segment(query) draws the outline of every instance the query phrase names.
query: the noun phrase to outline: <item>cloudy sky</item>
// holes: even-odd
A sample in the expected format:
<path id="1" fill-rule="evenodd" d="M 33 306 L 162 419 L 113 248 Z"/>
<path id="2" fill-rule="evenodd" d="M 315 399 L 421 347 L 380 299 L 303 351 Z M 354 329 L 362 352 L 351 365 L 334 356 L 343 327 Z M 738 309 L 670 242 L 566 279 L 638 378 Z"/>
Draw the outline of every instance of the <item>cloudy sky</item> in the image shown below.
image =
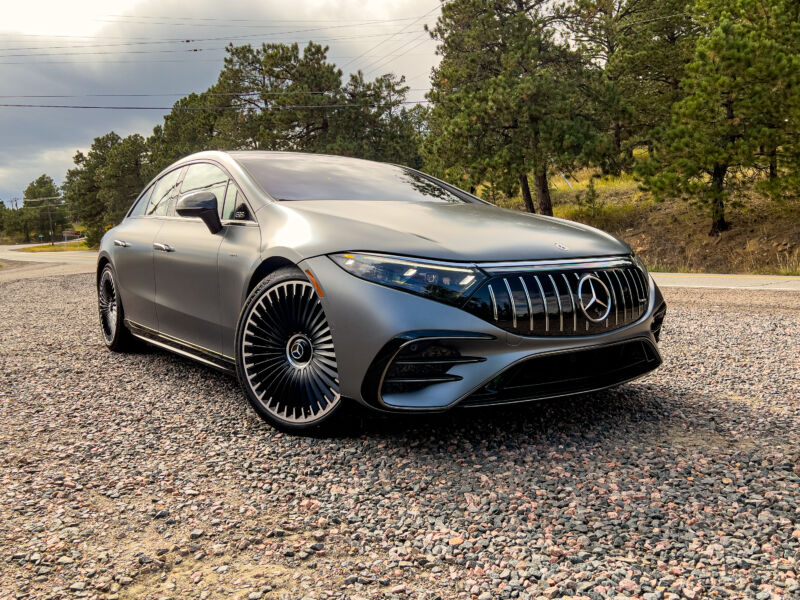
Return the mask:
<path id="1" fill-rule="evenodd" d="M 424 23 L 433 24 L 439 13 L 438 0 L 136 0 L 24 0 L 4 5 L 0 31 L 0 164 L 0 199 L 6 202 L 21 195 L 28 182 L 45 172 L 60 184 L 77 150 L 86 150 L 94 138 L 112 130 L 123 136 L 135 132 L 148 135 L 178 97 L 204 90 L 214 82 L 221 68 L 226 43 L 297 42 L 302 45 L 311 40 L 330 46 L 328 57 L 347 73 L 361 68 L 370 79 L 386 71 L 405 75 L 411 89 L 409 100 L 423 99 L 432 66 L 436 64 L 435 44 L 423 30 Z M 53 105 L 91 107 L 158 107 L 154 110 L 17 107 L 7 105 Z"/>

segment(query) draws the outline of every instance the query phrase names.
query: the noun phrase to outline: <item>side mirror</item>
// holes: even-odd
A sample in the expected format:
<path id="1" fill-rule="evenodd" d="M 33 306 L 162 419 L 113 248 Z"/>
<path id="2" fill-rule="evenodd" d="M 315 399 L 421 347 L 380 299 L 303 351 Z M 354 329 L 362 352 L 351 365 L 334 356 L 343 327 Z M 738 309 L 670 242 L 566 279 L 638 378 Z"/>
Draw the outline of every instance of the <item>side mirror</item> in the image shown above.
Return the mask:
<path id="1" fill-rule="evenodd" d="M 222 225 L 219 216 L 216 196 L 210 192 L 195 192 L 187 195 L 179 199 L 176 206 L 176 210 L 177 214 L 183 217 L 198 217 L 202 219 L 212 234 L 215 234 L 222 230 Z"/>

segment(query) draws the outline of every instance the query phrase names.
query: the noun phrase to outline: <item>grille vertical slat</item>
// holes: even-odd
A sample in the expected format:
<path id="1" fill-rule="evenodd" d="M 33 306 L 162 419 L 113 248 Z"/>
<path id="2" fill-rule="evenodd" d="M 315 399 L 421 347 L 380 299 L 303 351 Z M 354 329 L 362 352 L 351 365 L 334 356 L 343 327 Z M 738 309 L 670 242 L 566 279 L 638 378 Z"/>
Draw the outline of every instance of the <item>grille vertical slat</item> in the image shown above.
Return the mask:
<path id="1" fill-rule="evenodd" d="M 619 276 L 616 269 L 611 273 L 613 273 L 618 284 L 620 291 L 620 295 L 622 299 L 623 303 L 623 322 L 627 321 L 627 299 L 626 301 L 624 286 L 622 285 L 622 281 Z"/>
<path id="2" fill-rule="evenodd" d="M 505 277 L 503 280 L 508 293 L 511 306 L 512 314 L 512 322 L 515 329 L 517 328 L 517 319 L 516 302 L 509 283 Z"/>
<path id="3" fill-rule="evenodd" d="M 639 300 L 641 307 L 640 314 L 643 313 L 647 306 L 647 300 L 649 288 L 648 283 L 646 277 L 644 273 L 637 269 L 636 268 L 635 273 L 637 277 L 640 282 L 641 288 L 641 295 Z"/>
<path id="4" fill-rule="evenodd" d="M 572 313 L 573 317 L 573 331 L 577 331 L 577 314 L 576 305 L 573 293 L 566 274 L 562 273 L 562 276 L 565 282 L 567 289 L 568 294 L 571 302 Z"/>
<path id="5" fill-rule="evenodd" d="M 561 295 L 553 276 L 549 274 L 548 277 L 550 281 L 553 286 L 556 297 L 559 313 L 559 331 L 563 333 L 563 309 L 561 299 Z"/>
<path id="6" fill-rule="evenodd" d="M 601 272 L 605 275 L 605 277 L 609 284 L 609 288 L 611 292 L 612 296 L 612 302 L 614 303 L 615 313 L 615 326 L 619 324 L 619 314 L 618 305 L 616 297 L 616 294 L 613 283 L 609 274 L 606 270 Z"/>
<path id="7" fill-rule="evenodd" d="M 524 278 L 520 276 L 519 279 L 523 289 L 526 297 L 528 310 L 529 320 L 529 330 L 532 335 L 534 331 L 534 322 L 532 304 L 531 298 L 526 284 Z"/>
<path id="8" fill-rule="evenodd" d="M 493 317 L 495 321 L 498 321 L 498 311 L 496 299 L 492 286 L 488 284 L 488 289 L 491 300 L 491 304 L 493 313 Z"/>
<path id="9" fill-rule="evenodd" d="M 629 278 L 624 270 L 620 270 L 622 274 L 622 276 L 625 280 L 626 284 L 626 288 L 631 301 L 631 317 L 633 318 L 634 314 L 635 304 L 633 296 L 633 290 Z"/>
<path id="10" fill-rule="evenodd" d="M 634 272 L 631 272 L 630 277 L 631 281 L 633 282 L 632 293 L 635 291 L 636 298 L 634 303 L 636 307 L 637 311 L 637 316 L 641 316 L 641 304 L 640 300 L 641 296 L 640 289 L 640 282 L 638 278 Z"/>
<path id="11" fill-rule="evenodd" d="M 539 290 L 543 305 L 544 309 L 545 321 L 545 332 L 549 332 L 549 313 L 546 296 L 538 276 L 533 276 L 536 282 Z"/>

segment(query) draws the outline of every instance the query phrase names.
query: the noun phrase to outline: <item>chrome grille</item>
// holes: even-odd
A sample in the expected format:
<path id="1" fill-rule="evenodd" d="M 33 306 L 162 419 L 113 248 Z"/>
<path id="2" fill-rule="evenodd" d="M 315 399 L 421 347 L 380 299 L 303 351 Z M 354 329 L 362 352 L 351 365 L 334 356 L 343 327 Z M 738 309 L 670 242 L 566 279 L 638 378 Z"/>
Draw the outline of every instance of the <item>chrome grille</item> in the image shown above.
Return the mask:
<path id="1" fill-rule="evenodd" d="M 520 266 L 518 271 L 512 266 L 495 269 L 493 274 L 471 297 L 463 308 L 469 312 L 506 330 L 522 336 L 567 336 L 599 334 L 625 326 L 638 320 L 647 309 L 649 287 L 646 275 L 629 260 L 615 260 L 601 263 L 587 262 L 546 267 L 532 266 L 528 267 Z M 590 319 L 582 309 L 578 291 L 581 280 L 591 274 L 602 282 L 607 290 L 611 305 L 607 317 L 598 323 Z M 594 282 L 602 296 L 606 293 L 603 287 Z"/>

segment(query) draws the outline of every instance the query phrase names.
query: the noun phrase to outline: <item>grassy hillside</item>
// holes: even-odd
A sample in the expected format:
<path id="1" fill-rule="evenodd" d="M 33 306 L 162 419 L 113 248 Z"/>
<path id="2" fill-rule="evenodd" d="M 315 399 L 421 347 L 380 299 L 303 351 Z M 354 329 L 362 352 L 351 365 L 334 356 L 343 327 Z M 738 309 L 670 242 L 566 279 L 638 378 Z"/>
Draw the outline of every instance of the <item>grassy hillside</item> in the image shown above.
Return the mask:
<path id="1" fill-rule="evenodd" d="M 595 179 L 596 202 L 587 202 L 590 171 L 577 173 L 576 180 L 570 179 L 572 190 L 561 176 L 554 177 L 552 195 L 555 216 L 585 223 L 607 231 L 625 240 L 640 255 L 651 270 L 659 271 L 800 275 L 800 204 L 780 205 L 755 194 L 739 197 L 727 210 L 732 229 L 717 237 L 707 236 L 711 221 L 705 213 L 682 200 L 673 200 L 657 203 L 629 177 Z M 508 208 L 523 209 L 523 204 L 520 197 L 497 202 Z"/>

